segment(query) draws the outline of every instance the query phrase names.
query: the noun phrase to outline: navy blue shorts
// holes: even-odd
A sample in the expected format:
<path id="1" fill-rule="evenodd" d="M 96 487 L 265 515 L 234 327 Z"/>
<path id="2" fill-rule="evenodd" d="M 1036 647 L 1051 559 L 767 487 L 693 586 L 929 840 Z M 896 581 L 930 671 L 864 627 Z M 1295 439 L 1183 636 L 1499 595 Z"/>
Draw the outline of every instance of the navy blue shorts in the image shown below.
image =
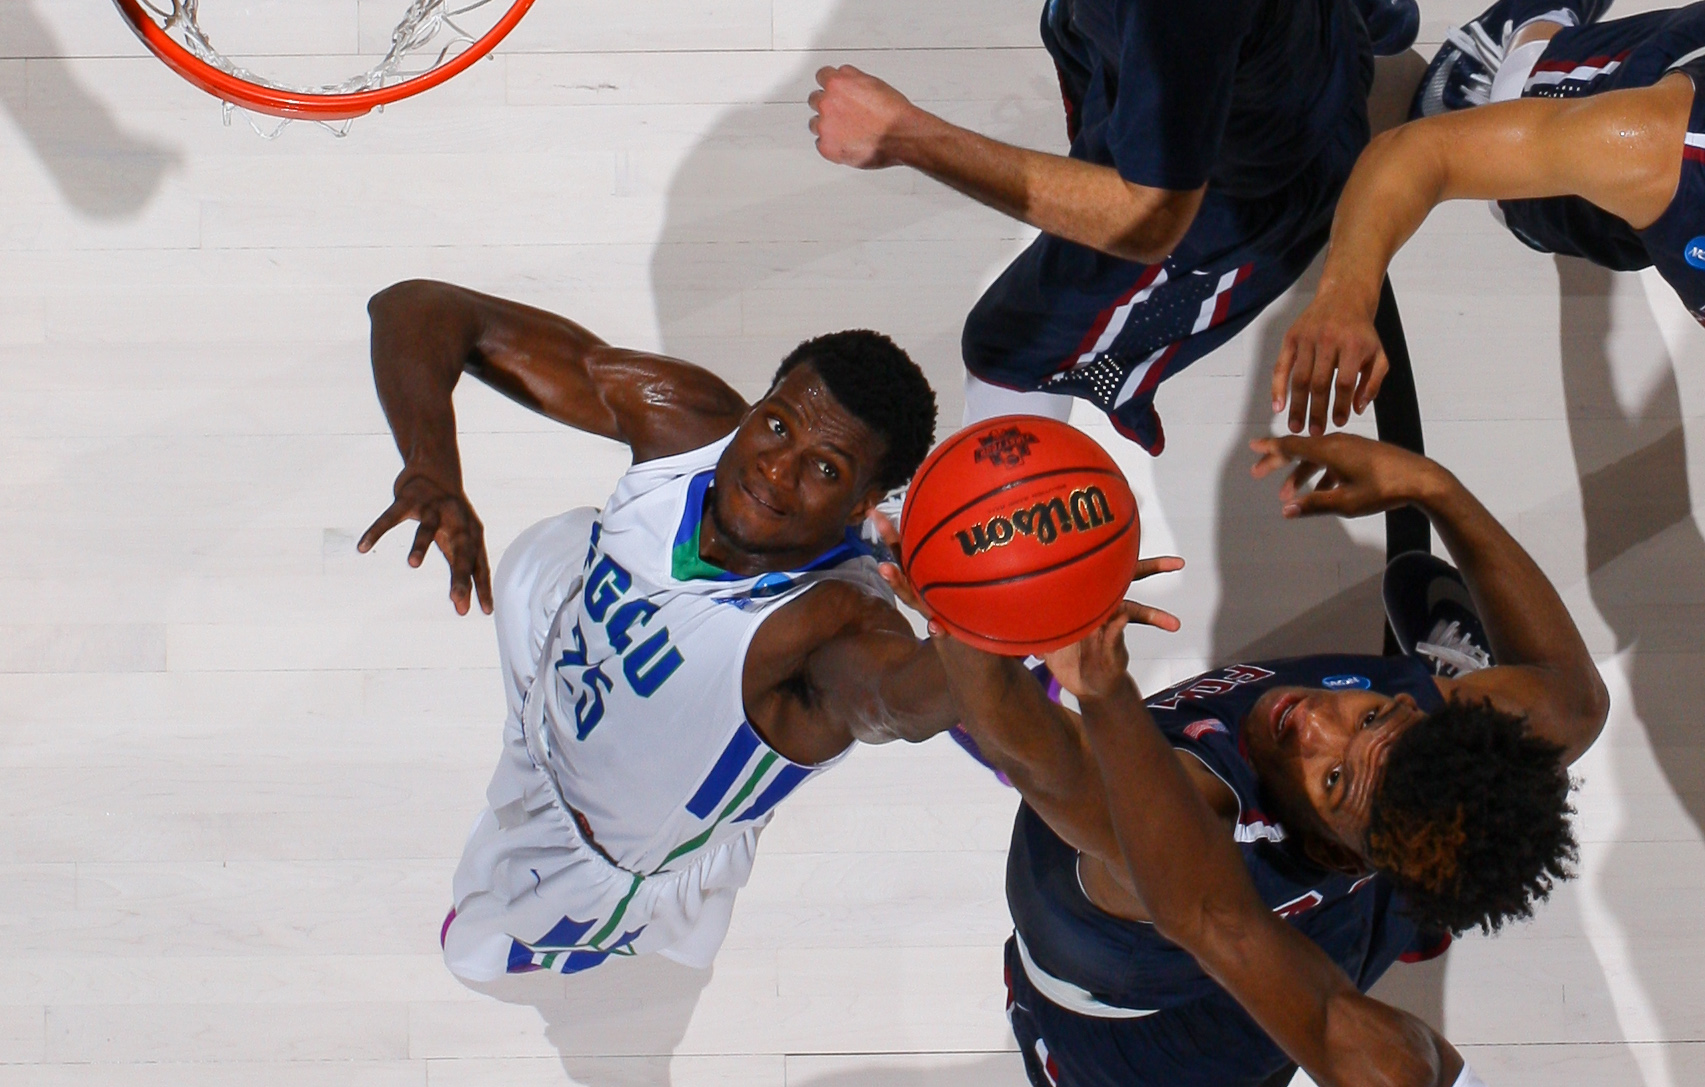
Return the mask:
<path id="1" fill-rule="evenodd" d="M 1209 187 L 1197 217 L 1175 252 L 1159 265 L 1128 262 L 1043 233 L 997 279 L 970 312 L 963 331 L 962 352 L 967 370 L 988 383 L 1019 390 L 1070 394 L 1096 403 L 1122 434 L 1158 455 L 1165 437 L 1152 402 L 1159 383 L 1229 341 L 1299 278 L 1326 242 L 1337 198 L 1370 134 L 1364 106 L 1373 71 L 1371 46 L 1344 59 L 1344 76 L 1358 87 L 1331 137 L 1318 155 L 1284 186 L 1261 199 L 1234 199 Z M 1067 107 L 1068 130 L 1075 134 L 1082 68 L 1051 34 L 1045 20 L 1043 37 L 1055 58 Z M 1073 157 L 1097 157 L 1074 142 Z"/>
<path id="2" fill-rule="evenodd" d="M 1221 993 L 1135 1019 L 1101 1019 L 1058 1008 L 1033 988 L 1017 953 L 1015 940 L 1008 938 L 1005 953 L 1009 1019 L 1033 1087 L 1259 1087 L 1278 1072 L 1292 1067 L 1289 1059 L 1228 994 Z"/>

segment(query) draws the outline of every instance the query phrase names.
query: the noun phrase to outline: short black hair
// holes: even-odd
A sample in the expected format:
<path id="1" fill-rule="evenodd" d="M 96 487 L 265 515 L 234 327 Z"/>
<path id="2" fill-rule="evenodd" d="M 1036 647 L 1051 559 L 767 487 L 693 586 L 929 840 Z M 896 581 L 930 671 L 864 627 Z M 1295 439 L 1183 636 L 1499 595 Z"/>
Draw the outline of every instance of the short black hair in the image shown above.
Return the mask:
<path id="1" fill-rule="evenodd" d="M 885 454 L 876 471 L 876 483 L 887 492 L 909 481 L 934 443 L 937 409 L 936 396 L 918 365 L 887 336 L 870 330 L 851 330 L 822 335 L 800 343 L 781 363 L 772 382 L 772 388 L 797 366 L 809 363 L 838 403 L 884 439 Z"/>
<path id="2" fill-rule="evenodd" d="M 1509 920 L 1532 917 L 1534 903 L 1547 898 L 1555 882 L 1570 878 L 1577 848 L 1569 818 L 1571 784 L 1559 746 L 1528 732 L 1524 719 L 1480 702 L 1453 700 L 1394 740 L 1382 783 L 1372 802 L 1368 839 L 1369 860 L 1393 881 L 1406 902 L 1408 915 L 1425 929 L 1461 933 L 1477 926 L 1489 934 Z"/>

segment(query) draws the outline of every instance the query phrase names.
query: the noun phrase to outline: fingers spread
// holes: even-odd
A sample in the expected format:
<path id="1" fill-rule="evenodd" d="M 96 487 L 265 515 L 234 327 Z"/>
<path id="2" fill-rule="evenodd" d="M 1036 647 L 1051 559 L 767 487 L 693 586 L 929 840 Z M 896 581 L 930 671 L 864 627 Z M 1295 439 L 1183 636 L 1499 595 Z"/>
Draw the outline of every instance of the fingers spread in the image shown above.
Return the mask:
<path id="1" fill-rule="evenodd" d="M 1173 556 L 1160 556 L 1147 559 L 1140 559 L 1136 564 L 1132 580 L 1140 580 L 1156 574 L 1179 571 L 1184 568 L 1185 562 L 1181 557 Z"/>
<path id="2" fill-rule="evenodd" d="M 423 517 L 417 529 L 408 559 L 410 567 L 420 567 L 436 533 L 438 521 L 437 515 L 428 514 Z"/>
<path id="3" fill-rule="evenodd" d="M 493 614 L 494 602 L 491 581 L 491 571 L 483 544 L 479 549 L 474 573 L 475 587 L 483 612 L 488 615 Z"/>
<path id="4" fill-rule="evenodd" d="M 1340 365 L 1335 382 L 1335 393 L 1332 414 L 1334 424 L 1341 427 L 1348 423 L 1357 384 L 1365 369 Z"/>
<path id="5" fill-rule="evenodd" d="M 1181 629 L 1181 621 L 1174 615 L 1164 610 L 1137 602 L 1126 600 L 1122 607 L 1122 615 L 1127 622 L 1132 622 L 1172 632 L 1176 632 Z"/>
<path id="6" fill-rule="evenodd" d="M 1289 431 L 1294 434 L 1301 433 L 1304 427 L 1309 399 L 1309 391 L 1314 369 L 1317 363 L 1312 347 L 1300 347 L 1290 375 L 1290 408 L 1287 423 Z"/>
<path id="7" fill-rule="evenodd" d="M 1297 350 L 1294 334 L 1287 334 L 1273 372 L 1271 384 L 1271 401 L 1274 414 L 1278 414 L 1285 406 L 1287 389 Z"/>
<path id="8" fill-rule="evenodd" d="M 1366 407 L 1376 398 L 1385 377 L 1389 371 L 1389 362 L 1383 350 L 1377 353 L 1373 364 L 1364 375 L 1358 397 L 1358 412 L 1365 411 Z"/>
<path id="9" fill-rule="evenodd" d="M 357 543 L 357 553 L 366 553 L 387 533 L 405 518 L 401 502 L 393 502 L 369 527 Z"/>
<path id="10" fill-rule="evenodd" d="M 1314 371 L 1310 379 L 1308 415 L 1309 432 L 1314 435 L 1324 434 L 1329 402 L 1337 361 L 1335 357 L 1316 357 Z"/>

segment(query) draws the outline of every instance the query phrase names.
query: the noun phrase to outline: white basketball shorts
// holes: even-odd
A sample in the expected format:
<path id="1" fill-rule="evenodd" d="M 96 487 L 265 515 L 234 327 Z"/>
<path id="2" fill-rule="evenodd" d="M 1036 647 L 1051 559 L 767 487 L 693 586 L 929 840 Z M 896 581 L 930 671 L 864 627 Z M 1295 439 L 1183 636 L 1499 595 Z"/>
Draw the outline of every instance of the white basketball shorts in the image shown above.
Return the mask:
<path id="1" fill-rule="evenodd" d="M 520 713 L 556 612 L 568 594 L 577 590 L 596 510 L 584 507 L 542 522 L 523 532 L 505 553 L 494 578 L 494 611 L 508 708 L 503 751 L 487 792 L 488 806 L 475 825 L 453 880 L 454 910 L 443 931 L 444 960 L 453 973 L 468 981 L 490 981 L 506 973 L 545 969 L 569 974 L 598 964 L 611 955 L 659 954 L 689 967 L 708 968 L 726 935 L 735 896 L 750 876 L 760 825 L 716 848 L 687 868 L 644 877 L 617 867 L 585 840 L 547 775 L 529 756 Z"/>

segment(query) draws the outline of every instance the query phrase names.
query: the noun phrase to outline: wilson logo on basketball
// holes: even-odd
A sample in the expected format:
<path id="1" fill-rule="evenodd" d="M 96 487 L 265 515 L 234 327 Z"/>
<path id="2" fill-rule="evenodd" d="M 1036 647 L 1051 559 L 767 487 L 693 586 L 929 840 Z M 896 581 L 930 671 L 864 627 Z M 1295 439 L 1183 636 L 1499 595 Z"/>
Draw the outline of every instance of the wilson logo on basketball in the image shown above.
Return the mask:
<path id="1" fill-rule="evenodd" d="M 1112 523 L 1113 517 L 1109 500 L 1100 487 L 1091 486 L 1073 491 L 1066 497 L 1055 496 L 1047 501 L 1015 510 L 1009 515 L 992 517 L 988 522 L 955 532 L 955 536 L 966 556 L 974 556 L 1010 543 L 1019 536 L 1032 536 L 1043 545 L 1053 544 L 1064 532 L 1088 532 Z"/>
<path id="2" fill-rule="evenodd" d="M 978 446 L 973 455 L 973 462 L 986 462 L 992 466 L 1009 467 L 1019 466 L 1030 455 L 1030 445 L 1039 441 L 1035 434 L 1026 432 L 1015 425 L 978 438 Z"/>

